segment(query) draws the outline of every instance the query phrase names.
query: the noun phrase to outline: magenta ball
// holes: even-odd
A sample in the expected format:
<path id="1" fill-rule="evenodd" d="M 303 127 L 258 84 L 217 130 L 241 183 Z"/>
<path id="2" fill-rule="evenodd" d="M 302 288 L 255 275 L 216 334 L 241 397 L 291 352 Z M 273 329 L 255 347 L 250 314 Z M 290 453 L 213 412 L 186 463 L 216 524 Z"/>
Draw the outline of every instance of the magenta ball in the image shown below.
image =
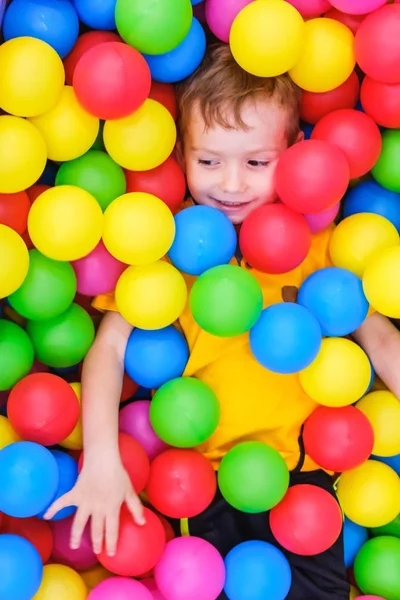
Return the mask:
<path id="1" fill-rule="evenodd" d="M 386 600 L 382 597 L 380 597 L 373 595 L 362 595 L 364 596 L 359 596 L 354 599 L 356 600 Z M 400 2 L 400 0 L 395 0 L 399 2 Z"/>
<path id="2" fill-rule="evenodd" d="M 332 207 L 320 213 L 313 214 L 309 215 L 304 215 L 309 225 L 311 232 L 315 234 L 327 228 L 335 219 L 339 211 L 340 203 L 337 203 Z"/>
<path id="3" fill-rule="evenodd" d="M 83 295 L 92 296 L 109 293 L 115 289 L 118 280 L 123 271 L 127 268 L 127 265 L 119 261 L 110 254 L 101 240 L 96 247 L 91 253 L 84 257 L 71 263 L 75 272 L 77 279 L 77 292 Z"/>
<path id="4" fill-rule="evenodd" d="M 344 13 L 351 14 L 366 14 L 371 12 L 385 4 L 387 0 L 330 0 L 330 4 L 335 8 L 339 10 Z"/>
<path id="5" fill-rule="evenodd" d="M 206 20 L 209 27 L 216 37 L 225 42 L 229 42 L 229 36 L 231 27 L 234 20 L 238 14 L 242 9 L 254 0 L 206 0 L 205 11 Z"/>
<path id="6" fill-rule="evenodd" d="M 126 433 L 137 440 L 145 450 L 150 460 L 152 460 L 162 452 L 170 447 L 158 437 L 151 426 L 149 415 L 150 407 L 150 401 L 140 400 L 132 403 L 123 408 L 119 414 L 119 428 L 120 432 Z"/>
<path id="7" fill-rule="evenodd" d="M 157 586 L 154 579 L 144 579 L 146 580 L 141 580 L 141 583 L 151 592 L 153 599 L 154 600 L 166 600 L 164 596 L 162 595 Z"/>
<path id="8" fill-rule="evenodd" d="M 75 515 L 62 520 L 50 522 L 53 534 L 54 543 L 53 544 L 52 559 L 58 563 L 63 564 L 72 568 L 77 571 L 83 571 L 89 569 L 98 564 L 97 558 L 93 551 L 91 542 L 89 525 L 85 528 L 80 547 L 74 551 L 70 547 L 70 541 L 71 529 Z"/>
<path id="9" fill-rule="evenodd" d="M 163 595 L 169 600 L 215 600 L 222 591 L 225 581 L 225 565 L 222 557 L 213 545 L 198 537 L 189 536 L 176 538 L 167 543 L 164 553 L 154 571 L 156 584 Z"/>
<path id="10" fill-rule="evenodd" d="M 294 6 L 301 14 L 303 17 L 307 18 L 316 17 L 321 15 L 325 12 L 331 8 L 331 3 L 327 0 L 288 0 L 288 2 Z"/>
<path id="11" fill-rule="evenodd" d="M 88 600 L 153 600 L 153 597 L 146 587 L 136 580 L 123 577 L 114 577 L 105 580 L 98 585 L 89 593 Z"/>

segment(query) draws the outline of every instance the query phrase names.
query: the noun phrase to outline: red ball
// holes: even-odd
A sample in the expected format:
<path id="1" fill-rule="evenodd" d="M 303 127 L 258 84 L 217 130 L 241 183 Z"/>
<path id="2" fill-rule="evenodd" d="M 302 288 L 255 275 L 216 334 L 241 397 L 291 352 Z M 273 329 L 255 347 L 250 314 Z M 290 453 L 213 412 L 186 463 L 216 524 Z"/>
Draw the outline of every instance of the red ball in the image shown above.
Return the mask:
<path id="1" fill-rule="evenodd" d="M 367 15 L 359 28 L 355 38 L 355 48 L 356 60 L 363 71 L 371 78 L 384 83 L 396 84 L 400 84 L 400 5 L 394 4 L 383 6 Z"/>
<path id="2" fill-rule="evenodd" d="M 269 518 L 271 530 L 275 538 L 282 547 L 291 552 L 303 556 L 313 556 L 328 550 L 336 541 L 341 533 L 343 522 L 342 512 L 334 496 L 327 491 L 314 485 L 300 484 L 289 488 L 283 500 L 275 507 L 271 509 Z"/>
<path id="3" fill-rule="evenodd" d="M 59 376 L 49 373 L 34 373 L 25 377 L 18 382 L 11 391 L 8 400 L 7 412 L 11 424 L 17 433 L 25 440 L 32 441 L 46 446 L 50 446 L 58 443 L 70 435 L 77 423 L 80 415 L 80 406 L 76 394 L 70 385 Z"/>
<path id="4" fill-rule="evenodd" d="M 347 26 L 352 32 L 355 35 L 359 28 L 366 15 L 364 14 L 350 14 L 344 13 L 333 7 L 323 15 L 324 17 L 336 20 Z"/>
<path id="5" fill-rule="evenodd" d="M 379 128 L 372 118 L 360 111 L 352 109 L 342 109 L 331 113 L 322 118 L 315 126 L 312 132 L 311 139 L 322 140 L 334 145 L 341 149 L 344 153 L 348 161 L 350 168 L 350 179 L 354 179 L 362 176 L 369 172 L 374 166 L 380 155 L 382 147 L 382 140 Z"/>
<path id="6" fill-rule="evenodd" d="M 35 199 L 45 191 L 51 188 L 50 187 L 50 186 L 43 184 L 34 184 L 34 185 L 27 189 L 26 191 L 28 195 L 31 202 L 32 203 L 33 203 Z"/>
<path id="7" fill-rule="evenodd" d="M 320 406 L 308 418 L 304 424 L 303 439 L 306 453 L 322 468 L 340 473 L 358 467 L 369 458 L 372 452 L 374 441 L 374 434 L 372 426 L 368 419 L 360 410 L 353 406 L 347 406 L 338 408 L 324 407 Z"/>
<path id="8" fill-rule="evenodd" d="M 2 533 L 7 534 L 13 534 L 24 538 L 30 542 L 38 551 L 41 557 L 43 564 L 45 564 L 49 561 L 53 548 L 53 534 L 49 523 L 40 519 L 33 517 L 20 519 L 4 515 L 3 518 Z"/>
<path id="9" fill-rule="evenodd" d="M 77 97 L 81 105 L 90 113 L 103 120 L 119 119 L 128 116 L 139 108 L 149 96 L 151 84 L 151 77 L 150 70 L 143 56 L 135 49 L 123 43 L 117 42 L 106 42 L 91 48 L 81 57 L 75 68 L 73 79 L 73 86 Z"/>
<path id="10" fill-rule="evenodd" d="M 177 102 L 174 86 L 170 84 L 154 81 L 152 81 L 149 97 L 150 98 L 162 104 L 171 114 L 176 121 L 178 115 Z"/>
<path id="11" fill-rule="evenodd" d="M 345 154 L 338 148 L 326 142 L 318 140 L 306 140 L 293 145 L 284 152 L 278 163 L 276 171 L 276 188 L 278 196 L 287 206 L 300 213 L 311 214 L 319 213 L 331 207 L 342 199 L 348 187 L 350 176 L 350 169 Z"/>
<path id="12" fill-rule="evenodd" d="M 128 400 L 133 396 L 135 395 L 139 388 L 138 384 L 131 379 L 127 374 L 125 371 L 123 378 L 123 383 L 121 393 L 121 402 L 124 402 Z"/>
<path id="13" fill-rule="evenodd" d="M 121 38 L 115 33 L 108 31 L 92 31 L 85 33 L 79 37 L 73 49 L 64 60 L 64 65 L 67 85 L 72 85 L 74 71 L 77 64 L 80 59 L 86 51 L 99 44 L 107 42 L 122 42 Z"/>
<path id="14" fill-rule="evenodd" d="M 26 231 L 28 215 L 31 207 L 31 203 L 28 195 L 25 190 L 20 192 L 12 194 L 0 193 L 0 223 L 9 227 L 21 235 Z"/>
<path id="15" fill-rule="evenodd" d="M 363 81 L 361 88 L 361 92 L 360 97 L 362 106 L 365 112 L 379 125 L 386 128 L 400 128 L 400 84 L 387 84 L 376 81 L 370 77 L 366 76 Z"/>
<path id="16" fill-rule="evenodd" d="M 346 108 L 354 108 L 358 101 L 360 85 L 358 77 L 355 71 L 349 77 L 342 85 L 328 92 L 319 93 L 304 91 L 302 93 L 300 105 L 300 115 L 303 120 L 308 123 L 313 124 L 317 123 L 321 118 L 333 111 Z"/>
<path id="17" fill-rule="evenodd" d="M 169 207 L 172 212 L 176 212 L 179 208 L 184 199 L 186 191 L 186 180 L 183 172 L 176 160 L 171 155 L 166 161 L 159 166 L 149 171 L 125 171 L 127 186 L 127 192 L 146 192 L 154 195 L 163 201 Z"/>
<path id="18" fill-rule="evenodd" d="M 254 210 L 245 220 L 242 225 L 239 236 L 240 248 L 244 258 L 249 265 L 262 272 L 274 274 L 285 273 L 292 270 L 302 263 L 309 251 L 311 244 L 311 230 L 304 216 L 282 204 L 278 203 L 261 206 Z"/>
<path id="19" fill-rule="evenodd" d="M 121 508 L 119 528 L 119 535 L 116 553 L 114 556 L 108 556 L 105 549 L 98 555 L 98 559 L 103 566 L 111 572 L 121 576 L 130 577 L 136 577 L 152 569 L 159 561 L 163 553 L 166 542 L 165 530 L 160 520 L 151 510 L 144 508 L 145 525 L 140 526 L 135 523 L 132 516 L 125 505 Z"/>
<path id="20" fill-rule="evenodd" d="M 157 511 L 171 518 L 191 518 L 203 512 L 211 503 L 216 493 L 217 483 L 215 472 L 210 462 L 202 455 L 194 450 L 178 449 L 170 449 L 157 456 L 151 464 L 150 475 L 146 490 L 149 501 Z"/>

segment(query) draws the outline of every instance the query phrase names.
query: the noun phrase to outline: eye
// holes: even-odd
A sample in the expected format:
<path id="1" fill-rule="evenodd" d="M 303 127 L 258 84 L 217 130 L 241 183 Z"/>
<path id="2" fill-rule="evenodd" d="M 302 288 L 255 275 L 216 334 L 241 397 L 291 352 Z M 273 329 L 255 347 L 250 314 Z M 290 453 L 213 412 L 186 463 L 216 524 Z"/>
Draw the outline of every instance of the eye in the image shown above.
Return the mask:
<path id="1" fill-rule="evenodd" d="M 200 164 L 204 166 L 215 166 L 219 164 L 218 161 L 214 160 L 210 160 L 198 159 L 198 164 Z"/>
<path id="2" fill-rule="evenodd" d="M 267 161 L 249 160 L 248 163 L 250 166 L 255 167 L 267 167 L 269 164 L 269 162 Z"/>

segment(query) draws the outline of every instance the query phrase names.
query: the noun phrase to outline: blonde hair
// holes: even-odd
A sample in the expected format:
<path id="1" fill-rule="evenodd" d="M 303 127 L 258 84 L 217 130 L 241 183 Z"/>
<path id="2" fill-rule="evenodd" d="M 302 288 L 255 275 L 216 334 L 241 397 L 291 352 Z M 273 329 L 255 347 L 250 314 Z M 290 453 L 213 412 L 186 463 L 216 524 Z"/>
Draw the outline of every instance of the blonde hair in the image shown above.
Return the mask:
<path id="1" fill-rule="evenodd" d="M 193 106 L 197 105 L 207 128 L 216 123 L 226 129 L 238 128 L 247 129 L 247 125 L 242 119 L 241 114 L 244 103 L 250 100 L 264 98 L 288 110 L 288 136 L 289 144 L 294 143 L 299 132 L 299 106 L 301 92 L 287 74 L 274 77 L 258 77 L 250 74 L 242 69 L 235 60 L 227 44 L 217 43 L 210 46 L 203 61 L 197 70 L 189 77 L 177 86 L 177 91 L 179 115 L 178 125 L 181 136 L 185 133 Z"/>

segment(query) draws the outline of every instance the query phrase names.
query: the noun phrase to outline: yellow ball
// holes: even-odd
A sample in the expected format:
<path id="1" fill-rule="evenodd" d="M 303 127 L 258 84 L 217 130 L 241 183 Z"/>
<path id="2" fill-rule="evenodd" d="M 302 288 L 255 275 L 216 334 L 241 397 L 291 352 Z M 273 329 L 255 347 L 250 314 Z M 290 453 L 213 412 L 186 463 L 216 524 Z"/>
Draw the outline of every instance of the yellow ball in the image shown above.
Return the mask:
<path id="1" fill-rule="evenodd" d="M 163 163 L 171 154 L 176 142 L 176 127 L 175 122 L 169 111 L 161 104 L 151 99 L 147 99 L 141 107 L 129 116 L 124 118 L 105 122 L 103 136 L 106 149 L 111 158 L 121 166 L 127 169 L 135 171 L 145 171 L 153 169 Z"/>
<path id="2" fill-rule="evenodd" d="M 85 153 L 91 148 L 97 137 L 99 129 L 99 119 L 88 113 L 79 103 L 71 86 L 64 86 L 57 104 L 47 112 L 30 120 L 42 134 L 47 144 L 49 159 L 60 162 L 69 161 L 79 157 Z"/>
<path id="3" fill-rule="evenodd" d="M 379 251 L 395 246 L 399 246 L 399 236 L 397 231 L 393 224 L 385 218 L 379 215 L 371 213 L 360 213 L 349 216 L 339 223 L 333 232 L 330 241 L 329 250 L 330 256 L 334 266 L 341 267 L 351 271 L 359 277 L 362 278 L 365 268 Z"/>
<path id="4" fill-rule="evenodd" d="M 64 85 L 65 77 L 64 67 L 61 59 L 55 50 L 48 44 L 38 39 L 30 37 L 19 37 L 5 42 L 0 47 L 0 107 L 5 111 L 15 116 L 31 117 L 39 115 L 53 108 L 58 102 Z"/>
<path id="5" fill-rule="evenodd" d="M 374 309 L 382 314 L 392 318 L 400 318 L 400 245 L 385 249 L 374 255 L 373 259 L 366 266 L 363 276 L 363 286 L 364 292 L 369 302 Z"/>
<path id="6" fill-rule="evenodd" d="M 90 591 L 103 581 L 110 578 L 115 576 L 101 565 L 99 564 L 86 571 L 80 573 L 80 575 L 84 581 L 89 591 Z"/>
<path id="7" fill-rule="evenodd" d="M 39 179 L 43 172 L 47 161 L 47 148 L 44 138 L 36 128 L 26 120 L 19 117 L 4 115 L 0 117 L 0 193 L 15 193 L 25 190 L 33 185 Z"/>
<path id="8" fill-rule="evenodd" d="M 337 488 L 338 499 L 345 514 L 350 520 L 364 527 L 381 527 L 392 521 L 400 513 L 400 480 L 395 471 L 385 464 L 374 460 L 368 460 L 360 466 L 341 475 Z"/>
<path id="9" fill-rule="evenodd" d="M 12 229 L 0 223 L 0 298 L 3 298 L 15 292 L 22 284 L 28 272 L 29 266 L 29 253 L 26 245 L 21 236 Z"/>
<path id="10" fill-rule="evenodd" d="M 369 359 L 363 350 L 356 343 L 344 338 L 329 337 L 323 340 L 320 351 L 315 360 L 305 369 L 299 373 L 300 383 L 307 395 L 321 405 L 332 407 L 342 407 L 352 404 L 361 398 L 368 388 L 371 377 L 371 369 Z"/>
<path id="11" fill-rule="evenodd" d="M 97 245 L 101 239 L 103 224 L 103 213 L 96 199 L 88 192 L 78 187 L 64 185 L 51 188 L 40 195 L 33 204 L 28 217 L 28 231 L 34 245 L 41 253 L 55 260 L 66 261 L 73 261 L 88 255 Z"/>
<path id="12" fill-rule="evenodd" d="M 358 598 L 361 594 L 361 592 L 355 587 L 351 585 L 350 588 L 350 600 L 354 600 Z"/>
<path id="13" fill-rule="evenodd" d="M 21 440 L 20 436 L 17 434 L 11 425 L 7 417 L 0 415 L 0 450 L 9 445 L 13 443 Z"/>
<path id="14" fill-rule="evenodd" d="M 254 75 L 262 77 L 274 77 L 286 72 L 294 66 L 299 59 L 304 41 L 305 31 L 304 21 L 300 14 L 291 4 L 277 0 L 258 0 L 247 5 L 239 12 L 232 25 L 230 32 L 230 45 L 232 53 L 237 63 L 246 71 Z"/>
<path id="15" fill-rule="evenodd" d="M 304 43 L 300 57 L 296 64 L 289 72 L 290 76 L 297 85 L 303 89 L 312 92 L 326 92 L 336 88 L 346 81 L 354 69 L 356 62 L 354 48 L 354 37 L 350 29 L 338 21 L 327 18 L 316 18 L 305 22 L 305 32 Z"/>
<path id="16" fill-rule="evenodd" d="M 74 429 L 69 436 L 59 443 L 59 445 L 65 448 L 72 450 L 83 450 L 83 443 L 82 420 L 82 416 L 80 415 L 79 419 Z M 70 384 L 76 395 L 81 407 L 81 383 L 75 382 Z"/>
<path id="17" fill-rule="evenodd" d="M 161 329 L 173 323 L 181 314 L 185 306 L 187 298 L 187 288 L 184 278 L 175 267 L 164 261 L 158 261 L 148 265 L 128 267 L 121 276 L 116 287 L 115 298 L 118 309 L 123 317 L 134 326 L 142 329 L 151 330 Z"/>
<path id="18" fill-rule="evenodd" d="M 400 454 L 400 401 L 389 391 L 376 391 L 368 394 L 357 403 L 357 408 L 369 419 L 374 431 L 374 441 L 373 454 L 377 456 L 388 457 Z"/>
<path id="19" fill-rule="evenodd" d="M 31 600 L 86 600 L 88 595 L 86 586 L 81 576 L 75 571 L 69 567 L 56 564 L 44 565 L 42 582 L 38 592 Z"/>
<path id="20" fill-rule="evenodd" d="M 167 205 L 154 195 L 142 192 L 132 192 L 119 197 L 110 204 L 104 214 L 104 222 L 103 241 L 109 252 L 117 259 L 130 265 L 140 265 L 152 263 L 163 257 L 168 251 L 172 244 L 175 234 L 175 223 L 173 215 Z"/>

